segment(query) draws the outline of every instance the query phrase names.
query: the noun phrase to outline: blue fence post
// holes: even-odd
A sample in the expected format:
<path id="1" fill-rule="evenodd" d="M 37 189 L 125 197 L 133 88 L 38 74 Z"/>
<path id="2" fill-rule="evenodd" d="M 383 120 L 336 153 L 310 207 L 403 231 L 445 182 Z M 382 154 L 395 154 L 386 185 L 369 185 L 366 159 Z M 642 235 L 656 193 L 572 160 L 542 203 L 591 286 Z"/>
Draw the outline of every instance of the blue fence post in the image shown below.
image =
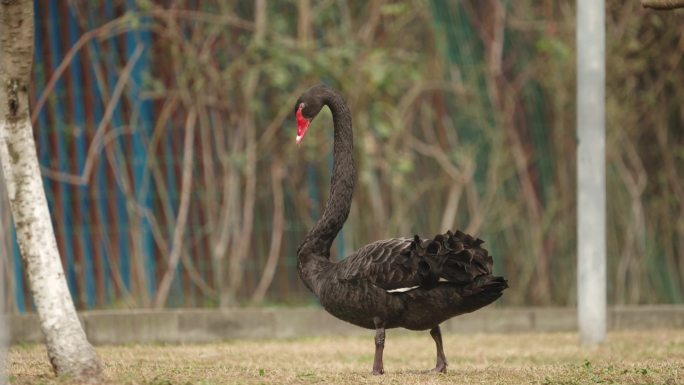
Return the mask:
<path id="1" fill-rule="evenodd" d="M 144 74 L 149 68 L 150 33 L 143 28 L 139 28 L 126 33 L 126 52 L 128 57 L 132 56 L 137 46 L 142 44 L 143 50 L 142 55 L 133 67 L 131 74 L 131 83 L 129 87 L 129 98 L 134 112 L 137 116 L 137 120 L 131 119 L 131 124 L 134 128 L 132 143 L 133 176 L 135 189 L 135 199 L 142 207 L 151 209 L 151 176 L 147 164 L 148 160 L 147 145 L 149 141 L 152 124 L 152 102 L 141 99 L 140 94 Z M 144 216 L 141 220 L 140 236 L 141 240 L 141 250 L 144 260 L 148 294 L 152 297 L 156 289 L 156 267 L 154 251 L 154 244 L 150 222 Z M 134 12 L 138 9 L 134 0 L 127 0 L 126 7 L 128 12 Z"/>
<path id="2" fill-rule="evenodd" d="M 11 225 L 11 231 L 13 264 L 13 268 L 15 287 L 15 300 L 19 313 L 24 313 L 26 310 L 25 306 L 24 283 L 24 278 L 23 266 L 19 248 L 18 245 L 14 225 Z"/>
<path id="3" fill-rule="evenodd" d="M 115 219 L 116 223 L 115 225 L 118 248 L 119 269 L 125 290 L 130 292 L 131 286 L 130 259 L 129 221 L 128 214 L 126 207 L 126 197 L 120 188 L 117 183 L 112 192 L 115 203 L 116 210 Z M 104 59 L 109 63 L 111 70 L 107 72 L 107 80 L 112 89 L 117 82 L 119 76 L 114 69 L 118 67 L 118 61 L 119 57 L 117 51 L 118 41 L 115 39 L 110 39 L 111 48 Z M 122 118 L 121 105 L 119 102 L 114 109 L 111 121 L 113 127 L 121 127 L 122 123 Z M 115 17 L 111 0 L 104 3 L 104 12 L 107 20 L 111 20 Z M 120 138 L 113 141 L 112 144 L 121 148 L 123 140 Z M 109 203 L 106 198 L 104 204 Z"/>
<path id="4" fill-rule="evenodd" d="M 116 226 L 110 227 L 110 217 L 108 209 L 111 198 L 108 191 L 109 185 L 107 175 L 106 159 L 102 158 L 97 161 L 97 166 L 94 172 L 95 187 L 96 193 L 94 202 L 96 209 L 100 234 L 100 243 L 98 246 L 102 257 L 104 284 L 104 296 L 107 303 L 111 303 L 115 296 L 112 280 L 112 259 L 118 258 L 118 260 L 127 259 L 127 251 L 117 253 L 118 257 L 111 254 L 109 246 L 111 239 L 117 237 L 112 237 L 110 233 L 112 228 L 116 229 Z M 99 82 L 92 82 L 90 85 L 92 95 L 99 95 L 92 101 L 93 115 L 93 119 L 96 125 L 91 129 L 96 130 L 104 113 L 104 96 L 105 90 L 101 89 Z M 90 57 L 93 63 L 102 61 L 103 57 L 100 50 L 99 42 L 96 40 L 91 40 L 88 44 Z M 91 65 L 89 69 L 91 78 L 96 78 L 95 65 Z M 88 28 L 92 28 L 93 15 L 89 14 L 88 21 Z M 116 198 L 118 198 L 116 189 L 112 194 Z"/>
<path id="5" fill-rule="evenodd" d="M 79 300 L 73 242 L 74 237 L 72 211 L 71 205 L 72 203 L 70 187 L 67 183 L 60 182 L 58 187 L 61 193 L 60 202 L 54 202 L 55 205 L 59 204 L 64 218 L 53 218 L 56 230 L 61 227 L 64 235 L 63 240 L 63 246 L 66 264 L 65 268 L 67 276 L 69 289 L 74 300 L 78 306 Z M 67 94 L 62 80 L 57 83 L 53 92 L 57 96 L 56 100 L 47 104 L 52 107 L 53 117 L 51 124 L 56 131 L 58 167 L 61 172 L 68 172 L 68 162 L 65 138 L 66 130 L 65 117 L 60 96 Z M 50 1 L 47 8 L 48 34 L 52 70 L 54 71 L 62 60 L 60 41 L 60 35 L 58 25 L 60 17 L 56 2 Z M 39 55 L 42 50 L 42 40 L 41 45 L 41 51 L 35 49 Z M 58 223 L 56 219 L 62 219 Z"/>
<path id="6" fill-rule="evenodd" d="M 83 270 L 85 285 L 85 298 L 87 307 L 92 308 L 95 304 L 95 288 L 93 262 L 94 255 L 91 238 L 92 226 L 90 219 L 90 204 L 87 185 L 79 185 L 77 189 L 77 203 L 71 206 L 72 211 L 77 205 L 81 214 L 79 226 L 80 232 L 79 236 L 82 247 Z M 83 104 L 84 97 L 80 63 L 80 53 L 75 53 L 70 69 L 72 93 L 72 122 L 76 131 L 74 136 L 75 138 L 76 172 L 80 174 L 85 166 L 85 160 L 86 145 L 85 134 L 86 122 Z M 70 5 L 68 11 L 69 39 L 71 46 L 75 45 L 79 37 L 77 21 Z"/>

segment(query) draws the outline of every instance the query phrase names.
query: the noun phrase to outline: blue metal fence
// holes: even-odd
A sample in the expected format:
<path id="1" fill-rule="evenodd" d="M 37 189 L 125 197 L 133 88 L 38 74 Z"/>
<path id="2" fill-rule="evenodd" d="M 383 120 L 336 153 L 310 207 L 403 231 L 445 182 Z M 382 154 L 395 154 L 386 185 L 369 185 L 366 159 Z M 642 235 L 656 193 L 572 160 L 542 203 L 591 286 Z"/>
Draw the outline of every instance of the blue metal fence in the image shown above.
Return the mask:
<path id="1" fill-rule="evenodd" d="M 140 58 L 132 68 L 127 93 L 114 107 L 111 122 L 112 129 L 130 131 L 132 135 L 120 135 L 115 139 L 118 152 L 114 159 L 124 169 L 129 168 L 132 175 L 132 190 L 137 205 L 144 209 L 151 209 L 151 187 L 146 144 L 153 126 L 153 104 L 140 98 L 140 86 L 150 65 L 149 61 L 151 38 L 145 30 L 133 30 L 105 43 L 95 40 L 89 41 L 85 49 L 76 51 L 71 57 L 65 56 L 89 28 L 95 28 L 95 20 L 110 20 L 136 7 L 134 1 L 119 2 L 107 1 L 88 9 L 89 14 L 79 20 L 78 10 L 72 2 L 35 0 L 36 23 L 34 69 L 34 99 L 39 98 L 52 75 L 64 60 L 70 60 L 69 68 L 59 79 L 34 123 L 41 167 L 69 174 L 81 174 L 85 167 L 88 147 L 94 138 L 98 122 L 102 120 L 123 66 L 138 46 L 142 47 Z M 147 296 L 153 296 L 156 283 L 156 253 L 149 224 L 145 218 L 138 224 L 138 233 L 134 241 L 130 234 L 131 220 L 125 190 L 107 166 L 108 159 L 100 153 L 89 185 L 78 185 L 45 177 L 44 182 L 70 291 L 79 308 L 91 308 L 110 304 L 115 295 L 132 291 L 133 274 L 144 274 Z M 21 313 L 30 307 L 19 252 L 15 241 L 13 256 L 16 307 Z M 132 265 L 129 249 L 135 244 L 143 263 L 138 272 Z M 117 274 L 121 281 L 118 286 L 112 270 L 112 263 L 118 265 Z"/>

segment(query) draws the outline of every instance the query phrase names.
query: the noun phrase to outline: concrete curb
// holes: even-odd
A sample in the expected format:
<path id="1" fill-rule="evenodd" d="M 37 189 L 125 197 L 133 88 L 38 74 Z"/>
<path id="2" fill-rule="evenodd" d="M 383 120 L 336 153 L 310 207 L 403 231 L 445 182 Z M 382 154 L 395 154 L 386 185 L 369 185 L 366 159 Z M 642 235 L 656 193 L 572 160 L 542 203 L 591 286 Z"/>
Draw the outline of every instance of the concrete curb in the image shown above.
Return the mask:
<path id="1" fill-rule="evenodd" d="M 366 335 L 369 331 L 338 320 L 319 308 L 293 308 L 289 309 L 257 308 L 244 308 L 227 310 L 207 309 L 145 310 L 114 310 L 81 312 L 79 315 L 90 341 L 95 345 L 142 343 L 204 343 L 235 339 L 278 339 L 319 336 Z M 489 308 L 454 318 L 441 325 L 444 332 L 461 333 L 556 332 L 577 330 L 577 317 L 575 308 Z M 616 330 L 684 328 L 684 306 L 670 305 L 610 307 L 608 316 L 609 330 Z M 43 342 L 37 314 L 9 315 L 11 344 Z"/>

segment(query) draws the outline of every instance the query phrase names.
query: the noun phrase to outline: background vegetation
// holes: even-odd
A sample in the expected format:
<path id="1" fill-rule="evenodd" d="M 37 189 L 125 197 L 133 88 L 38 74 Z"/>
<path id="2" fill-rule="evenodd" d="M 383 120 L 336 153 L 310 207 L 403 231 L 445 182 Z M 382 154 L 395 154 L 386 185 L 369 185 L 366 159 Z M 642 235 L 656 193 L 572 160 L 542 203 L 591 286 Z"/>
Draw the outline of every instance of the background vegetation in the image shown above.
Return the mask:
<path id="1" fill-rule="evenodd" d="M 331 120 L 327 112 L 317 119 L 302 146 L 294 145 L 293 105 L 300 92 L 321 81 L 338 88 L 346 95 L 353 114 L 359 176 L 351 215 L 334 248 L 338 259 L 372 240 L 417 233 L 426 236 L 454 227 L 479 235 L 495 258 L 496 271 L 508 277 L 511 287 L 501 301 L 506 304 L 567 305 L 575 302 L 575 159 L 575 10 L 573 1 L 439 0 L 355 1 L 140 1 L 72 2 L 36 8 L 39 28 L 35 70 L 34 117 L 47 188 L 69 281 L 79 307 L 225 306 L 238 303 L 314 301 L 295 275 L 295 251 L 307 228 L 316 220 L 327 196 L 331 161 Z M 615 304 L 682 302 L 684 290 L 684 129 L 683 12 L 648 12 L 632 1 L 607 4 L 607 134 L 609 302 Z M 30 306 L 16 250 L 12 250 L 8 212 L 2 205 L 5 271 L 10 277 L 10 306 L 17 311 Z M 53 31 L 55 14 L 72 21 Z M 49 43 L 56 35 L 71 37 Z"/>

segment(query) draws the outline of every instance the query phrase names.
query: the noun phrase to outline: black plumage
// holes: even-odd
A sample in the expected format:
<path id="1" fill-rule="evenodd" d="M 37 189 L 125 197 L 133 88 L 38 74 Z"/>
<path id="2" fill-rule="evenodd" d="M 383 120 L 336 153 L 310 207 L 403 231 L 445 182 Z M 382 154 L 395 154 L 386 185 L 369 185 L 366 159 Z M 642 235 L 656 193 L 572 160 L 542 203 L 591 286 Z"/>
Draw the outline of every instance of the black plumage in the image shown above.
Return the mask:
<path id="1" fill-rule="evenodd" d="M 334 126 L 334 157 L 330 196 L 321 217 L 307 234 L 298 249 L 298 269 L 301 279 L 319 299 L 322 306 L 335 317 L 362 327 L 376 330 L 376 346 L 373 374 L 383 374 L 382 352 L 384 347 L 385 329 L 399 327 L 415 330 L 429 330 L 437 346 L 437 363 L 434 371 L 445 372 L 446 366 L 439 324 L 452 317 L 474 311 L 495 301 L 508 286 L 505 278 L 492 276 L 492 258 L 482 246 L 483 241 L 459 231 L 436 235 L 433 239 L 399 238 L 377 241 L 363 247 L 340 262 L 330 262 L 330 248 L 334 239 L 348 217 L 354 188 L 355 170 L 353 155 L 353 139 L 351 115 L 345 102 L 337 91 L 324 85 L 318 85 L 302 93 L 295 106 L 295 114 L 304 126 L 303 135 L 311 121 L 325 104 L 332 110 Z"/>

